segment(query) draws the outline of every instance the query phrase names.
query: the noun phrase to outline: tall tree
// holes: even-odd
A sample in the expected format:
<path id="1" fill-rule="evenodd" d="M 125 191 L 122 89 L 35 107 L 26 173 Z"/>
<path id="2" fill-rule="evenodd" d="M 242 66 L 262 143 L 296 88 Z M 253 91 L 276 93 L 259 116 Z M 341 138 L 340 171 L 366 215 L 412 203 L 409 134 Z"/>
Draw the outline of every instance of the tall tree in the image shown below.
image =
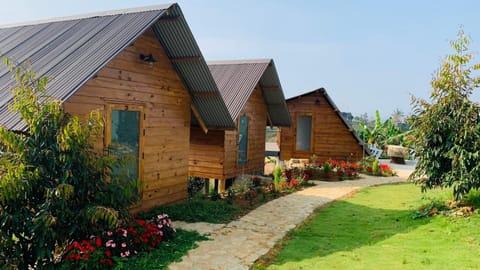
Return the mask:
<path id="1" fill-rule="evenodd" d="M 423 191 L 438 187 L 453 187 L 454 198 L 460 199 L 472 189 L 478 189 L 480 185 L 480 113 L 479 106 L 471 101 L 470 96 L 480 85 L 480 78 L 478 74 L 480 64 L 471 64 L 473 57 L 468 48 L 470 41 L 461 29 L 456 40 L 451 42 L 454 53 L 447 56 L 441 66 L 436 72 L 431 82 L 432 90 L 430 97 L 430 102 L 426 100 L 413 98 L 414 115 L 412 119 L 412 129 L 415 135 L 414 144 L 419 162 L 410 178 L 421 185 Z"/>

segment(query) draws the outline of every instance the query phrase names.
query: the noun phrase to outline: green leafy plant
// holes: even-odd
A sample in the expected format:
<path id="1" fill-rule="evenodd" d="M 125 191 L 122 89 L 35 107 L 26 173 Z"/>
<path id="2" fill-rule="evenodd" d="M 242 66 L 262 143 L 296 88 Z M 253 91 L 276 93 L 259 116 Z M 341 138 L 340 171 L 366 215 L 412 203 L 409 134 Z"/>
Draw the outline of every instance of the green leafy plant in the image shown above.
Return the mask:
<path id="1" fill-rule="evenodd" d="M 329 162 L 325 162 L 322 167 L 322 170 L 324 174 L 328 174 L 332 171 L 331 166 Z"/>
<path id="2" fill-rule="evenodd" d="M 26 132 L 14 132 L 0 126 L 0 243 L 2 247 L 0 253 L 0 265 L 22 269 L 51 267 L 54 261 L 54 252 L 73 239 L 83 239 L 94 233 L 116 227 L 120 219 L 127 216 L 127 207 L 138 199 L 127 179 L 110 177 L 110 168 L 115 160 L 102 153 L 95 151 L 93 143 L 103 131 L 102 120 L 98 112 L 92 112 L 84 121 L 63 111 L 61 102 L 46 95 L 47 78 L 37 79 L 31 70 L 10 65 L 10 70 L 14 73 L 18 85 L 13 90 L 13 103 L 9 108 L 14 113 L 18 114 L 26 125 Z"/>
<path id="3" fill-rule="evenodd" d="M 210 200 L 215 201 L 220 200 L 221 198 L 221 196 L 216 189 L 212 189 L 211 191 L 210 189 L 209 196 Z"/>
<path id="4" fill-rule="evenodd" d="M 232 204 L 234 203 L 236 191 L 235 188 L 231 187 L 226 190 L 226 192 L 225 199 L 227 203 Z"/>
<path id="5" fill-rule="evenodd" d="M 234 219 L 240 211 L 239 207 L 234 204 L 230 204 L 223 200 L 212 201 L 207 199 L 194 198 L 186 201 L 174 204 L 161 206 L 155 208 L 147 212 L 137 213 L 136 218 L 149 219 L 153 218 L 156 216 L 163 213 L 168 213 L 173 220 L 179 220 L 189 222 L 226 223 Z"/>
<path id="6" fill-rule="evenodd" d="M 279 191 L 281 190 L 282 181 L 283 182 L 285 181 L 282 176 L 282 169 L 278 166 L 276 166 L 274 170 L 274 178 L 273 185 L 274 183 L 274 188 L 273 190 L 278 192 Z"/>
<path id="7" fill-rule="evenodd" d="M 470 41 L 461 29 L 458 34 L 457 40 L 450 42 L 455 54 L 448 55 L 440 67 L 436 72 L 431 82 L 432 90 L 430 97 L 430 102 L 426 100 L 413 98 L 414 115 L 411 120 L 414 133 L 414 145 L 418 162 L 415 170 L 409 178 L 422 187 L 422 191 L 438 187 L 452 187 L 455 200 L 461 199 L 471 190 L 480 188 L 480 107 L 470 99 L 471 93 L 480 87 L 480 78 L 478 74 L 480 64 L 471 64 L 473 57 L 468 48 Z"/>
<path id="8" fill-rule="evenodd" d="M 379 168 L 379 161 L 376 159 L 375 159 L 372 164 L 372 170 L 373 174 L 378 174 Z"/>
<path id="9" fill-rule="evenodd" d="M 375 119 L 373 128 L 371 128 L 365 123 L 361 121 L 359 124 L 359 128 L 356 131 L 360 138 L 364 139 L 370 144 L 375 144 L 382 149 L 386 144 L 403 145 L 404 143 L 404 137 L 403 132 L 394 122 L 390 117 L 382 123 L 380 113 L 377 109 L 375 112 Z"/>
<path id="10" fill-rule="evenodd" d="M 187 190 L 190 198 L 194 197 L 195 196 L 201 191 L 205 188 L 205 180 L 204 178 L 194 177 L 189 176 L 188 179 L 188 183 Z"/>

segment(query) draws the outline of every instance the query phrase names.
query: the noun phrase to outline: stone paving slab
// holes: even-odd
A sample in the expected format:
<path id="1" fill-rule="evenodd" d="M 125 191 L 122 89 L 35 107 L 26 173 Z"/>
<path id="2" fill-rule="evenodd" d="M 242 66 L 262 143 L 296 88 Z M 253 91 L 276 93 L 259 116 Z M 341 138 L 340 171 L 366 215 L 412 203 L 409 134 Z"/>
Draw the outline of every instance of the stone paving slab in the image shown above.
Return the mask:
<path id="1" fill-rule="evenodd" d="M 315 209 L 347 195 L 363 187 L 378 185 L 404 182 L 406 173 L 402 173 L 401 176 L 384 178 L 366 176 L 362 175 L 362 179 L 349 181 L 333 182 L 314 181 L 317 185 L 271 201 L 255 209 L 239 219 L 226 224 L 210 224 L 206 223 L 196 224 L 191 224 L 175 222 L 174 225 L 185 229 L 193 229 L 210 234 L 210 241 L 199 242 L 198 248 L 191 250 L 183 257 L 181 262 L 171 264 L 168 269 L 175 270 L 224 270 L 249 269 L 257 259 L 268 252 L 278 240 L 282 239 L 289 230 L 293 229 L 313 213 Z"/>

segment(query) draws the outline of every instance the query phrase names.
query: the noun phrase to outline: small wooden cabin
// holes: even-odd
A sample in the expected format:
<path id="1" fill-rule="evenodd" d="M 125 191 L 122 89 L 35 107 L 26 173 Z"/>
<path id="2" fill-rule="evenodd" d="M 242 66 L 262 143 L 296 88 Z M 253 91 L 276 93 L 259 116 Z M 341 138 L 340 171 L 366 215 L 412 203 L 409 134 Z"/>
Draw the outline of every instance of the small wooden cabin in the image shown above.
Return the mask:
<path id="1" fill-rule="evenodd" d="M 292 127 L 282 127 L 280 130 L 280 160 L 290 160 L 291 158 L 308 159 L 314 154 L 317 156 L 317 161 L 323 162 L 329 159 L 343 160 L 348 161 L 357 161 L 361 159 L 364 153 L 368 155 L 362 141 L 355 133 L 353 129 L 343 117 L 340 111 L 329 96 L 324 88 L 322 88 L 297 96 L 287 99 L 287 103 L 289 111 L 293 119 L 293 123 Z"/>
<path id="2" fill-rule="evenodd" d="M 259 60 L 207 62 L 216 82 L 231 116 L 236 124 L 236 128 L 232 130 L 209 130 L 207 134 L 198 126 L 194 124 L 191 129 L 189 164 L 189 176 L 220 180 L 218 190 L 223 190 L 225 186 L 225 180 L 244 174 L 264 173 L 266 126 L 290 126 L 291 122 L 280 83 L 273 60 L 269 59 Z"/>
<path id="3" fill-rule="evenodd" d="M 122 148 L 122 154 L 135 157 L 126 167 L 120 168 L 113 173 L 121 173 L 127 169 L 132 173 L 132 179 L 138 179 L 143 183 L 142 200 L 133 211 L 145 210 L 158 205 L 183 200 L 187 195 L 188 160 L 191 118 L 205 130 L 209 128 L 235 128 L 234 123 L 178 5 L 168 5 L 126 10 L 10 26 L 0 28 L 0 48 L 4 55 L 19 62 L 29 61 L 37 77 L 48 77 L 47 94 L 63 101 L 65 111 L 77 115 L 85 115 L 96 109 L 102 112 L 105 118 L 105 132 L 96 145 L 100 151 L 113 144 Z M 6 67 L 0 67 L 0 90 L 0 124 L 12 130 L 21 130 L 26 127 L 19 117 L 6 109 L 12 98 L 8 87 L 14 83 Z M 215 108 L 216 115 L 211 114 L 211 108 Z"/>

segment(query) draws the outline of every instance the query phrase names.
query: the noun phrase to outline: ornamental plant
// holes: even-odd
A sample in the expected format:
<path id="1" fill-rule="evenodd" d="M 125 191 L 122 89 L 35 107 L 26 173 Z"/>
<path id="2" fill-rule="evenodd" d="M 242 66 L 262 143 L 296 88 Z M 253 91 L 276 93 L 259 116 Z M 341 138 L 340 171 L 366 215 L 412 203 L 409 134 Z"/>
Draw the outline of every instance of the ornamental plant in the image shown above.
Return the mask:
<path id="1" fill-rule="evenodd" d="M 274 186 L 274 189 L 271 189 L 277 191 L 277 192 L 281 190 L 281 186 L 284 181 L 285 181 L 283 177 L 282 176 L 282 169 L 278 166 L 276 166 L 274 170 L 274 178 L 273 182 Z"/>
<path id="2" fill-rule="evenodd" d="M 358 164 L 360 172 L 370 175 L 388 177 L 396 175 L 396 172 L 387 164 L 379 164 L 377 159 L 373 157 L 367 157 L 358 163 Z"/>
<path id="3" fill-rule="evenodd" d="M 441 66 L 435 73 L 431 83 L 432 89 L 429 100 L 419 99 L 412 99 L 414 115 L 411 119 L 414 140 L 413 144 L 418 162 L 414 171 L 410 176 L 411 180 L 420 185 L 423 191 L 436 188 L 452 187 L 454 198 L 460 201 L 469 191 L 480 189 L 480 106 L 471 100 L 471 96 L 480 86 L 480 63 L 472 63 L 473 55 L 469 49 L 470 41 L 461 29 L 456 40 L 451 42 L 454 52 L 446 57 Z"/>
<path id="4" fill-rule="evenodd" d="M 379 172 L 379 163 L 378 159 L 376 159 L 373 161 L 372 168 L 372 173 L 374 174 L 378 174 Z"/>
<path id="5" fill-rule="evenodd" d="M 175 230 L 171 225 L 171 221 L 167 214 L 163 214 L 155 217 L 151 220 L 145 220 L 137 219 L 114 230 L 105 231 L 99 236 L 93 236 L 86 240 L 75 241 L 66 247 L 68 251 L 63 258 L 64 262 L 60 268 L 65 270 L 70 269 L 109 269 L 116 265 L 118 260 L 125 259 L 143 252 L 148 252 L 155 248 L 159 248 L 159 244 L 164 241 L 168 241 L 174 237 Z"/>
<path id="6" fill-rule="evenodd" d="M 41 269 L 53 267 L 55 250 L 65 245 L 72 239 L 84 239 L 93 233 L 116 227 L 121 219 L 127 215 L 127 207 L 136 201 L 137 197 L 131 193 L 132 186 L 127 183 L 127 179 L 110 177 L 110 168 L 115 160 L 94 150 L 93 143 L 103 131 L 102 120 L 98 112 L 93 112 L 83 120 L 64 112 L 61 102 L 46 95 L 47 78 L 35 78 L 35 73 L 27 68 L 9 66 L 10 70 L 15 74 L 17 85 L 12 91 L 13 103 L 8 108 L 21 118 L 26 127 L 23 132 L 14 132 L 0 126 L 0 268 L 29 269 Z"/>

